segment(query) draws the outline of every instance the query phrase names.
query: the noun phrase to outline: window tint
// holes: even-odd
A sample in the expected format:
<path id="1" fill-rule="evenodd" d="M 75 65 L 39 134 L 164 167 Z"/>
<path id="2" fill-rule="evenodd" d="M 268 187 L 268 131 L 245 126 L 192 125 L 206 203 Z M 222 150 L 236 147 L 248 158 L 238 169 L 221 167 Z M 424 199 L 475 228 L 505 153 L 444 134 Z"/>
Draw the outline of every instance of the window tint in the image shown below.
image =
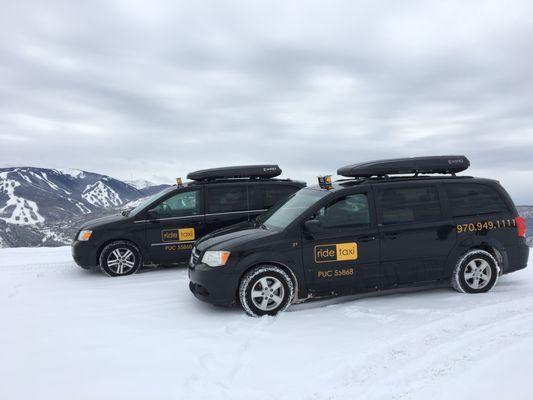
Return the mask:
<path id="1" fill-rule="evenodd" d="M 300 189 L 296 187 L 288 185 L 279 185 L 251 184 L 249 187 L 249 192 L 251 200 L 250 208 L 259 210 L 264 209 L 268 209 L 283 199 Z"/>
<path id="2" fill-rule="evenodd" d="M 315 218 L 321 222 L 322 227 L 326 229 L 337 228 L 362 228 L 370 226 L 370 217 L 367 196 L 364 194 L 355 194 L 338 199 L 323 207 L 315 214 Z"/>
<path id="3" fill-rule="evenodd" d="M 165 200 L 153 208 L 158 214 L 158 218 L 162 218 L 197 215 L 201 213 L 200 191 L 196 190 L 192 191 L 188 191 L 179 193 Z"/>
<path id="4" fill-rule="evenodd" d="M 481 184 L 446 184 L 445 189 L 450 202 L 451 211 L 453 216 L 461 216 L 483 214 L 495 212 L 508 211 L 508 208 L 504 201 L 496 190 L 489 186 Z"/>
<path id="5" fill-rule="evenodd" d="M 207 213 L 219 213 L 241 211 L 248 211 L 247 200 L 246 185 L 237 185 L 235 186 L 230 186 L 208 187 L 207 190 Z"/>
<path id="6" fill-rule="evenodd" d="M 151 196 L 144 198 L 135 208 L 131 210 L 130 215 L 134 216 L 135 215 L 136 215 L 146 207 L 150 204 L 154 203 L 158 198 L 161 198 L 165 196 L 170 192 L 174 190 L 173 186 L 168 188 L 162 191 Z"/>
<path id="7" fill-rule="evenodd" d="M 300 216 L 323 197 L 327 195 L 329 191 L 323 190 L 307 189 L 303 189 L 279 203 L 264 214 L 258 217 L 258 221 L 263 223 L 265 226 L 270 227 L 284 229 L 291 223 Z"/>
<path id="8" fill-rule="evenodd" d="M 441 211 L 437 188 L 432 186 L 427 187 L 393 188 L 382 189 L 378 196 L 381 207 L 382 221 L 384 225 L 401 223 L 416 222 L 433 221 L 441 218 Z"/>

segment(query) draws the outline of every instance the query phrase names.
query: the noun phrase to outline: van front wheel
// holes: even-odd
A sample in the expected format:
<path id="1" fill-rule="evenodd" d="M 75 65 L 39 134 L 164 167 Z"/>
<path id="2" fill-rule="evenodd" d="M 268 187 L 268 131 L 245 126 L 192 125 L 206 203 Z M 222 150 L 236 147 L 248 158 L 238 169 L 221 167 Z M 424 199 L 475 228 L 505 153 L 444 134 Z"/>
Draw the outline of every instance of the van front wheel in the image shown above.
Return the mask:
<path id="1" fill-rule="evenodd" d="M 492 289 L 496 283 L 500 270 L 497 262 L 493 256 L 488 252 L 483 250 L 476 249 L 468 252 L 459 259 L 456 265 L 452 278 L 452 285 L 455 290 L 464 293 L 485 293 Z"/>
<path id="2" fill-rule="evenodd" d="M 141 256 L 139 250 L 132 243 L 125 241 L 114 241 L 106 246 L 101 252 L 99 261 L 101 270 L 109 276 L 113 277 L 130 275 L 135 273 L 141 267 Z"/>
<path id="3" fill-rule="evenodd" d="M 254 268 L 245 274 L 239 286 L 239 300 L 246 313 L 251 316 L 257 317 L 265 315 L 275 315 L 280 312 L 285 310 L 291 303 L 294 296 L 294 285 L 287 273 L 277 266 L 269 265 L 263 265 Z"/>

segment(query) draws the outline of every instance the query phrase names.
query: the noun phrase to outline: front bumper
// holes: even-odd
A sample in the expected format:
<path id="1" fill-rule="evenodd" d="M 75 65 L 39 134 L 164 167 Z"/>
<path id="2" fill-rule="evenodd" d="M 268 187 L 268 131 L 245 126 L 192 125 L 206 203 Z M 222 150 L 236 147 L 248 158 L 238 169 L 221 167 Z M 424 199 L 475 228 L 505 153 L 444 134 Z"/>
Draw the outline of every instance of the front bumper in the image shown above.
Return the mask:
<path id="1" fill-rule="evenodd" d="M 200 300 L 211 304 L 227 306 L 236 304 L 237 300 L 237 290 L 239 282 L 239 274 L 230 272 L 229 267 L 210 267 L 201 263 L 194 265 L 189 265 L 188 276 L 189 274 L 189 287 L 194 296 Z"/>
<path id="2" fill-rule="evenodd" d="M 71 253 L 73 258 L 77 265 L 85 269 L 89 269 L 94 268 L 98 266 L 97 255 L 97 248 L 94 244 L 89 241 L 82 241 L 74 240 L 71 245 Z"/>

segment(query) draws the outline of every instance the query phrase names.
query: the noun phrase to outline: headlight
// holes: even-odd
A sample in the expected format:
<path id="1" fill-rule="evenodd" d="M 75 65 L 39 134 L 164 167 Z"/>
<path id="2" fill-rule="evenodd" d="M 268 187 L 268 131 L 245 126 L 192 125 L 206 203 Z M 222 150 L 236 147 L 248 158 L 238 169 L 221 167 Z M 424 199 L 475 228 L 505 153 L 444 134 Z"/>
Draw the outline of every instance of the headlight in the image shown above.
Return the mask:
<path id="1" fill-rule="evenodd" d="M 206 251 L 202 257 L 202 263 L 206 264 L 212 267 L 222 266 L 225 265 L 230 255 L 230 252 L 226 251 Z"/>
<path id="2" fill-rule="evenodd" d="M 90 238 L 92 234 L 92 231 L 90 230 L 83 230 L 79 232 L 78 237 L 77 239 L 80 241 L 88 241 Z"/>

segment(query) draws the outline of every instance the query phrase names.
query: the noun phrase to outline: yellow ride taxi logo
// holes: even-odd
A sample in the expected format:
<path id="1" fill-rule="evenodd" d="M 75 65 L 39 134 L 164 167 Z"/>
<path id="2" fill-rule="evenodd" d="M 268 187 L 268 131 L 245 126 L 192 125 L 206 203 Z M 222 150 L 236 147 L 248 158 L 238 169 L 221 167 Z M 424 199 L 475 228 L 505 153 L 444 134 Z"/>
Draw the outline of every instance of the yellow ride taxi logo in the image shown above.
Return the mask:
<path id="1" fill-rule="evenodd" d="M 195 232 L 194 228 L 182 228 L 180 229 L 174 229 L 164 230 L 161 232 L 162 242 L 190 241 L 195 240 Z"/>
<path id="2" fill-rule="evenodd" d="M 356 260 L 358 257 L 357 243 L 353 242 L 349 243 L 343 243 L 323 245 L 319 245 L 315 246 L 315 262 L 320 263 L 338 261 L 345 261 Z"/>

